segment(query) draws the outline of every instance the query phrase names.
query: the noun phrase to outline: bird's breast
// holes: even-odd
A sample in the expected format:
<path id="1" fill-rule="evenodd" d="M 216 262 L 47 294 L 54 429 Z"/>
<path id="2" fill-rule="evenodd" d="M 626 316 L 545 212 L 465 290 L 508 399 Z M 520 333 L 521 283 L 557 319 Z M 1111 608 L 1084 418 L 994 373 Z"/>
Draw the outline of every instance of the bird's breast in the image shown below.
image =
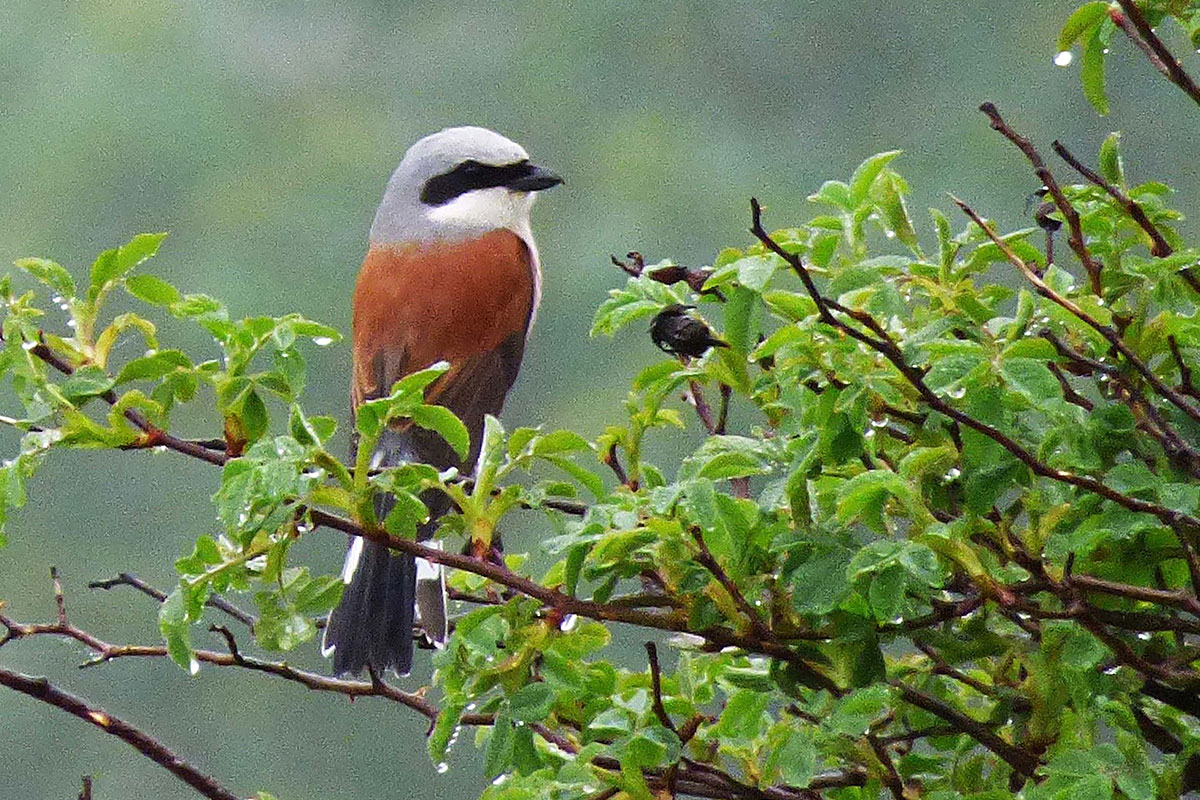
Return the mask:
<path id="1" fill-rule="evenodd" d="M 371 245 L 357 280 L 353 304 L 353 339 L 356 403 L 389 388 L 376 385 L 382 372 L 391 381 L 443 359 L 453 364 L 476 354 L 494 350 L 514 334 L 524 335 L 530 321 L 535 299 L 536 267 L 531 250 L 520 236 L 508 230 L 497 230 L 465 241 L 410 244 Z"/>

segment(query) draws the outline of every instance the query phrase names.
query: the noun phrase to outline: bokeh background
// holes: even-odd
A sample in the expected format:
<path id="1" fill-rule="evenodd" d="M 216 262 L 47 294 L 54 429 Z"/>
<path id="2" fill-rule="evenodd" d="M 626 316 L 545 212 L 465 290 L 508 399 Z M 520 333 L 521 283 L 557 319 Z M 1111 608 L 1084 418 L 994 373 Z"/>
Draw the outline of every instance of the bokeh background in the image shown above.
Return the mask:
<path id="1" fill-rule="evenodd" d="M 928 205 L 949 211 L 948 190 L 1008 227 L 1018 226 L 1034 179 L 1019 155 L 988 128 L 976 105 L 993 99 L 1014 125 L 1043 145 L 1059 136 L 1080 155 L 1091 156 L 1107 131 L 1121 129 L 1129 176 L 1170 180 L 1185 212 L 1200 202 L 1200 116 L 1184 95 L 1163 81 L 1123 39 L 1114 42 L 1111 116 L 1098 118 L 1079 92 L 1077 68 L 1053 66 L 1054 37 L 1073 4 L 1064 0 L 780 1 L 701 3 L 665 0 L 578 3 L 237 0 L 5 0 L 0 5 L 0 261 L 34 254 L 54 258 L 81 275 L 96 253 L 144 230 L 172 232 L 152 270 L 182 287 L 222 297 L 236 315 L 297 311 L 347 330 L 349 294 L 382 185 L 410 142 L 445 125 L 471 123 L 500 129 L 568 179 L 538 204 L 534 221 L 545 271 L 545 302 L 505 418 L 510 425 L 572 426 L 594 435 L 618 412 L 628 378 L 658 354 L 635 330 L 610 341 L 587 338 L 592 309 L 623 278 L 607 260 L 630 249 L 692 265 L 707 264 L 722 247 L 748 245 L 748 197 L 759 196 L 777 228 L 812 213 L 806 198 L 825 178 L 845 178 L 863 157 L 888 148 L 906 151 L 895 165 L 913 184 L 910 206 L 928 242 Z M 449 774 L 437 775 L 425 755 L 422 720 L 380 700 L 349 702 L 248 673 L 208 668 L 192 679 L 169 664 L 127 660 L 79 672 L 80 647 L 41 639 L 4 647 L 0 663 L 58 680 L 153 733 L 240 793 L 268 789 L 284 800 L 378 797 L 473 798 L 483 781 L 469 731 L 458 745 Z M 202 464 L 144 454 L 72 454 L 52 461 L 34 483 L 29 504 L 10 525 L 11 544 L 0 555 L 0 596 L 19 620 L 52 617 L 48 564 L 60 566 L 74 620 L 112 641 L 155 641 L 153 603 L 130 592 L 88 592 L 85 582 L 131 569 L 164 588 L 173 582 L 171 563 L 195 536 L 213 530 L 209 501 L 218 476 Z M 191 798 L 193 792 L 118 741 L 21 695 L 0 692 L 0 798 L 75 798 L 82 773 L 96 776 L 96 798 Z M 309 409 L 347 417 L 348 346 L 311 350 Z M 343 545 L 340 535 L 316 534 L 300 552 L 316 568 L 337 570 Z M 323 670 L 313 644 L 293 659 Z"/>

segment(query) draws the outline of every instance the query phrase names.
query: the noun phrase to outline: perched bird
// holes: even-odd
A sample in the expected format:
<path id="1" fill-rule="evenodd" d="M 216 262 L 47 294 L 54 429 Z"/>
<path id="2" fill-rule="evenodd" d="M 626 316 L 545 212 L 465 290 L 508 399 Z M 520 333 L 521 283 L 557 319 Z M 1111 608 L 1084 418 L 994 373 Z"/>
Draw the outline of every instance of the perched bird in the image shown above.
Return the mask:
<path id="1" fill-rule="evenodd" d="M 537 193 L 563 182 L 557 175 L 532 163 L 523 147 L 493 131 L 478 127 L 453 127 L 423 138 L 410 147 L 389 181 L 370 231 L 369 247 L 354 290 L 352 326 L 353 358 L 351 406 L 388 394 L 396 380 L 444 359 L 450 369 L 426 390 L 427 402 L 448 408 L 463 420 L 471 435 L 470 453 L 463 462 L 439 435 L 411 425 L 385 432 L 370 462 L 376 468 L 417 461 L 470 473 L 479 454 L 485 414 L 498 414 L 520 367 L 528 331 L 540 298 L 540 267 L 530 224 L 530 209 Z M 388 668 L 407 675 L 412 663 L 414 607 L 426 636 L 437 644 L 446 639 L 445 589 L 440 567 L 353 536 L 341 576 L 346 585 L 340 604 L 331 614 L 324 634 L 323 653 L 333 655 L 334 674 L 359 673 L 368 667 L 380 675 Z M 418 539 L 429 539 L 437 525 L 437 517 L 449 510 L 449 499 L 431 494 L 425 498 L 432 520 L 418 529 Z M 384 497 L 375 509 L 382 520 L 393 503 Z"/>
<path id="2" fill-rule="evenodd" d="M 1063 224 L 1061 220 L 1050 215 L 1059 210 L 1053 199 L 1046 199 L 1050 192 L 1050 188 L 1044 185 L 1026 198 L 1026 214 L 1033 207 L 1035 202 L 1039 201 L 1033 213 L 1034 218 L 1039 227 L 1051 234 L 1059 230 Z"/>
<path id="3" fill-rule="evenodd" d="M 650 329 L 651 338 L 655 345 L 665 352 L 677 355 L 700 357 L 712 347 L 728 347 L 727 343 L 716 337 L 704 321 L 692 316 L 689 312 L 694 306 L 679 304 L 671 304 L 658 313 L 653 320 Z"/>
<path id="4" fill-rule="evenodd" d="M 1037 203 L 1033 211 L 1033 216 L 1036 223 L 1045 233 L 1046 238 L 1045 259 L 1047 266 L 1055 261 L 1054 252 L 1054 234 L 1062 227 L 1063 221 L 1052 215 L 1058 211 L 1058 206 L 1050 194 L 1049 186 L 1042 185 L 1039 189 L 1026 198 L 1026 214 Z"/>

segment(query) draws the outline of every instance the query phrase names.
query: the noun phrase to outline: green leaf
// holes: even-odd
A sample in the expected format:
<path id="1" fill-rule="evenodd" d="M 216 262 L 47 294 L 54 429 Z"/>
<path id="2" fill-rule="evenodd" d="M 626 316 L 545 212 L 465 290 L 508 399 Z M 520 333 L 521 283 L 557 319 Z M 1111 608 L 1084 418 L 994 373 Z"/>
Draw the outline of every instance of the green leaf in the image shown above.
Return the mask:
<path id="1" fill-rule="evenodd" d="M 1061 387 L 1043 359 L 1015 357 L 1005 359 L 1001 365 L 1001 371 L 1009 386 L 1020 393 L 1036 406 L 1040 406 L 1048 400 L 1061 398 L 1062 394 Z"/>
<path id="2" fill-rule="evenodd" d="M 116 378 L 116 383 L 120 384 L 136 380 L 156 380 L 179 369 L 185 369 L 193 367 L 191 360 L 180 350 L 163 350 L 150 355 L 144 356 L 134 359 L 123 366 Z"/>
<path id="3" fill-rule="evenodd" d="M 818 756 L 815 742 L 810 730 L 792 730 L 778 752 L 777 758 L 781 777 L 786 784 L 800 788 L 807 787 L 815 774 Z"/>
<path id="4" fill-rule="evenodd" d="M 135 297 L 147 303 L 155 305 L 169 306 L 180 301 L 182 296 L 176 288 L 162 279 L 152 275 L 145 274 L 131 276 L 126 279 L 125 284 L 126 290 Z"/>
<path id="5" fill-rule="evenodd" d="M 91 267 L 88 300 L 96 301 L 116 282 L 142 263 L 155 255 L 167 233 L 139 234 L 128 243 L 119 248 L 103 251 Z"/>
<path id="6" fill-rule="evenodd" d="M 1105 53 L 1106 47 L 1097 28 L 1089 38 L 1084 48 L 1080 69 L 1080 74 L 1083 91 L 1085 96 L 1099 114 L 1107 115 L 1109 107 L 1105 86 Z"/>
<path id="7" fill-rule="evenodd" d="M 450 745 L 460 724 L 461 715 L 465 709 L 465 703 L 448 701 L 443 703 L 432 730 L 429 734 L 427 744 L 427 749 L 431 759 L 435 764 L 441 765 L 447 756 Z"/>
<path id="8" fill-rule="evenodd" d="M 52 289 L 64 300 L 74 297 L 77 290 L 74 280 L 69 272 L 54 261 L 40 258 L 24 258 L 14 262 L 15 266 L 25 271 Z"/>
<path id="9" fill-rule="evenodd" d="M 897 565 L 893 565 L 879 572 L 871 581 L 869 591 L 869 599 L 873 613 L 876 619 L 882 622 L 889 621 L 897 617 L 902 605 L 905 586 L 907 581 L 906 574 L 903 568 Z"/>
<path id="10" fill-rule="evenodd" d="M 60 387 L 63 395 L 73 402 L 78 403 L 78 401 L 106 393 L 115 385 L 115 381 L 100 368 L 95 366 L 84 366 L 74 372 Z"/>
<path id="11" fill-rule="evenodd" d="M 881 715 L 886 710 L 890 695 L 889 688 L 885 685 L 877 685 L 855 690 L 841 699 L 828 719 L 821 725 L 834 732 L 854 737 L 863 736 L 874 719 Z"/>
<path id="12" fill-rule="evenodd" d="M 876 154 L 865 160 L 857 167 L 852 176 L 849 187 L 849 196 L 850 208 L 856 208 L 864 202 L 873 183 L 887 164 L 901 154 L 900 149 Z"/>
<path id="13" fill-rule="evenodd" d="M 466 459 L 470 449 L 470 434 L 466 427 L 453 412 L 441 406 L 423 404 L 415 407 L 409 413 L 413 422 L 422 427 L 437 433 L 454 449 L 460 459 Z"/>
<path id="14" fill-rule="evenodd" d="M 1104 140 L 1099 151 L 1099 172 L 1105 179 L 1119 187 L 1125 186 L 1124 166 L 1120 150 L 1120 132 L 1113 132 Z"/>
<path id="15" fill-rule="evenodd" d="M 509 700 L 509 710 L 514 720 L 526 722 L 541 722 L 549 716 L 554 706 L 555 700 L 554 690 L 546 682 L 536 682 L 527 685 L 518 690 Z"/>
<path id="16" fill-rule="evenodd" d="M 1088 2 L 1076 9 L 1068 18 L 1061 29 L 1057 42 L 1057 51 L 1065 51 L 1070 49 L 1078 40 L 1096 29 L 1103 20 L 1107 18 L 1109 11 L 1109 3 L 1105 0 L 1101 0 L 1097 2 Z"/>
<path id="17" fill-rule="evenodd" d="M 199 663 L 194 657 L 190 640 L 190 622 L 199 615 L 190 614 L 189 604 L 186 598 L 188 591 L 185 586 L 180 586 L 167 596 L 159 608 L 159 628 L 165 640 L 169 657 L 179 666 L 194 674 L 199 670 Z"/>
<path id="18" fill-rule="evenodd" d="M 771 699 L 769 694 L 752 690 L 739 690 L 732 695 L 721 712 L 715 731 L 716 735 L 721 739 L 733 742 L 741 742 L 750 740 L 761 734 L 765 727 L 767 708 Z"/>

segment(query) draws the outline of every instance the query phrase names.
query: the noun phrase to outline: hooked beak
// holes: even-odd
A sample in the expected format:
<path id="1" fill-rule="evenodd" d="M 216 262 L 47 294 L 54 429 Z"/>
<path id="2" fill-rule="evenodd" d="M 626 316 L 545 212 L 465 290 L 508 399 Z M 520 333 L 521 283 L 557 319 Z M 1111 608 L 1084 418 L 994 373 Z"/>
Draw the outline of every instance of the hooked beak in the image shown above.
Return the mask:
<path id="1" fill-rule="evenodd" d="M 535 165 L 531 165 L 526 173 L 505 183 L 506 187 L 512 191 L 527 192 L 541 191 L 563 183 L 563 179 L 556 174 L 542 167 Z"/>

